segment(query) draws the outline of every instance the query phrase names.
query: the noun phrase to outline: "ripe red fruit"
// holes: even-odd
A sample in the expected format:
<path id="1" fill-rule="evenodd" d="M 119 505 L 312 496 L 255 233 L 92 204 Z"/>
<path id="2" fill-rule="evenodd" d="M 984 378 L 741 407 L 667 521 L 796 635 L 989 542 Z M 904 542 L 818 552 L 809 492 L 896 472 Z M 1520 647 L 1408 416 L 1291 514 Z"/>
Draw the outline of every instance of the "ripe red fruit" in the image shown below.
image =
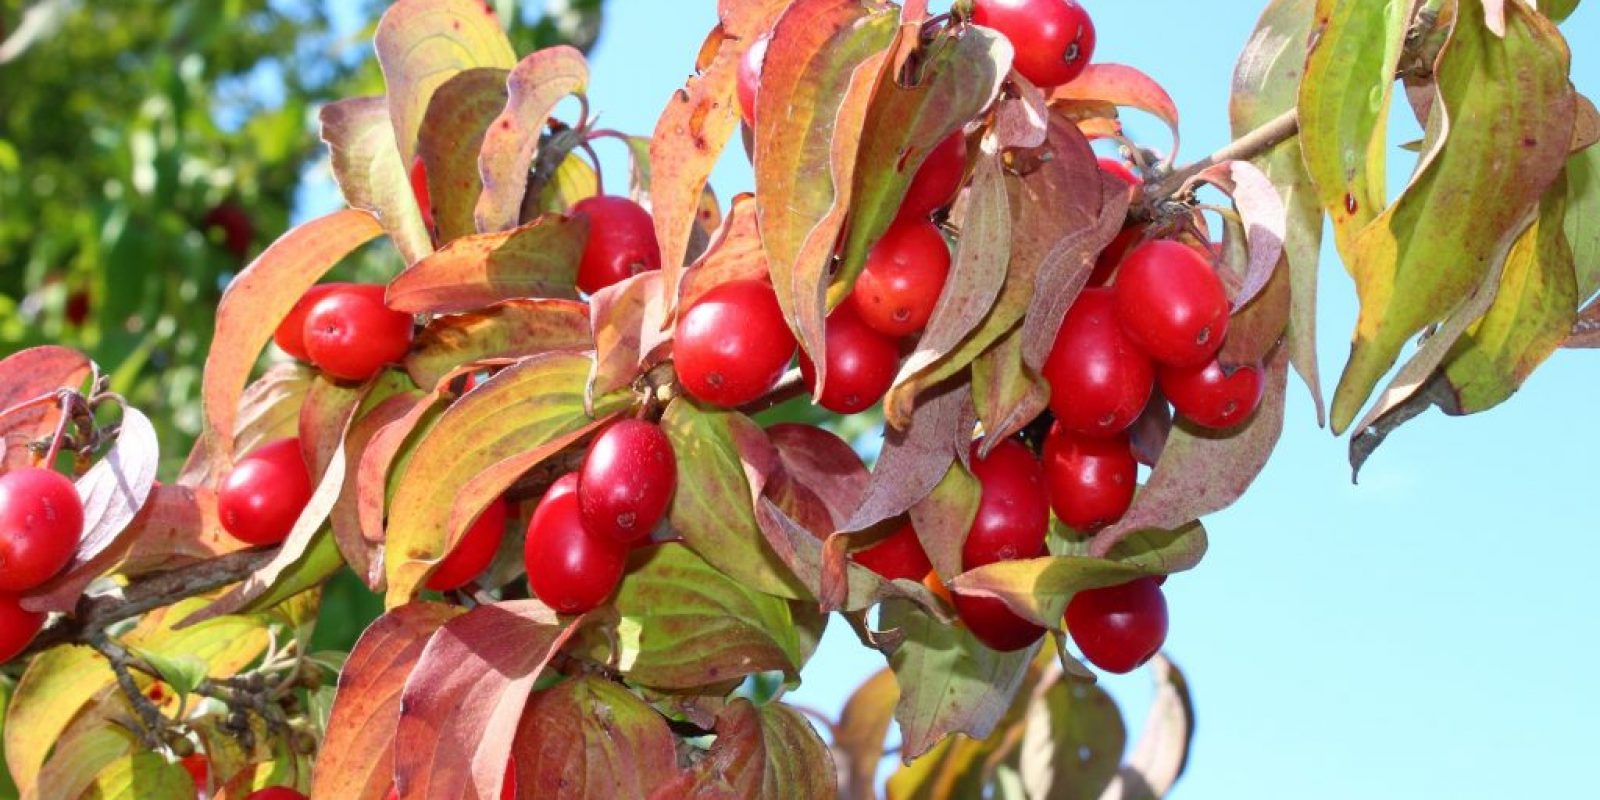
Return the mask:
<path id="1" fill-rule="evenodd" d="M 1046 438 L 1043 463 L 1051 506 L 1060 521 L 1078 532 L 1088 532 L 1115 521 L 1126 512 L 1131 503 L 1136 485 L 1137 465 L 1126 433 L 1104 438 L 1081 436 L 1066 430 L 1057 424 Z"/>
<path id="2" fill-rule="evenodd" d="M 1040 463 L 1026 447 L 1015 440 L 1005 440 L 994 448 L 987 458 L 979 458 L 977 443 L 973 446 L 971 467 L 981 486 L 980 505 L 963 547 L 963 566 L 969 570 L 999 561 L 1032 558 L 1043 553 L 1049 521 L 1049 506 Z"/>
<path id="3" fill-rule="evenodd" d="M 308 800 L 305 795 L 291 788 L 285 787 L 269 787 L 255 791 L 244 800 Z"/>
<path id="4" fill-rule="evenodd" d="M 411 187 L 425 225 L 430 231 L 434 228 L 434 217 L 426 165 L 423 158 L 419 155 L 414 157 L 409 174 Z"/>
<path id="5" fill-rule="evenodd" d="M 1070 600 L 1065 616 L 1068 632 L 1088 660 L 1097 667 L 1112 673 L 1127 673 L 1145 663 L 1161 649 L 1168 631 L 1168 614 L 1166 601 L 1157 580 L 1146 577 L 1116 586 L 1079 592 Z"/>
<path id="6" fill-rule="evenodd" d="M 530 588 L 539 599 L 560 613 L 577 614 L 588 611 L 604 603 L 620 582 L 629 548 L 626 544 L 608 536 L 592 534 L 584 528 L 577 494 L 580 476 L 575 472 L 564 476 L 551 486 L 530 520 L 525 547 L 525 562 Z"/>
<path id="7" fill-rule="evenodd" d="M 900 353 L 896 341 L 885 336 L 863 322 L 852 304 L 846 303 L 837 308 L 827 319 L 825 333 L 828 368 L 826 385 L 818 403 L 824 408 L 842 415 L 856 414 L 869 408 L 880 400 L 891 386 L 898 370 Z M 800 352 L 800 367 L 805 385 L 815 392 L 815 366 L 807 354 Z"/>
<path id="8" fill-rule="evenodd" d="M 209 758 L 202 754 L 194 754 L 181 759 L 180 764 L 189 774 L 196 788 L 203 794 L 209 784 L 210 766 Z"/>
<path id="9" fill-rule="evenodd" d="M 20 607 L 20 596 L 6 592 L 0 592 L 0 663 L 8 662 L 22 652 L 33 640 L 42 628 L 47 618 L 47 614 L 28 611 Z"/>
<path id="10" fill-rule="evenodd" d="M 927 218 L 933 212 L 950 204 L 961 187 L 965 172 L 967 157 L 967 143 L 963 131 L 957 130 L 937 145 L 928 155 L 912 179 L 898 213 L 898 219 L 915 221 Z"/>
<path id="11" fill-rule="evenodd" d="M 756 400 L 775 385 L 794 356 L 797 346 L 771 286 L 760 280 L 746 279 L 723 283 L 706 292 L 688 311 L 680 315 L 674 338 L 674 360 L 679 380 L 688 392 L 701 401 L 722 407 L 734 407 Z"/>
<path id="12" fill-rule="evenodd" d="M 297 360 L 308 363 L 311 359 L 305 348 L 305 319 L 314 305 L 331 292 L 353 285 L 345 283 L 315 284 L 299 299 L 274 332 L 274 341 L 281 350 Z"/>
<path id="13" fill-rule="evenodd" d="M 1110 436 L 1125 430 L 1144 410 L 1154 386 L 1154 369 L 1149 359 L 1128 337 L 1118 322 L 1112 289 L 1090 288 L 1083 291 L 1066 314 L 1042 371 L 1052 390 L 1051 405 L 1060 423 L 1069 430 L 1089 436 Z"/>
<path id="14" fill-rule="evenodd" d="M 82 327 L 87 321 L 92 309 L 92 303 L 88 290 L 80 289 L 70 293 L 67 297 L 64 309 L 64 317 L 69 324 L 74 327 Z"/>
<path id="15" fill-rule="evenodd" d="M 1174 241 L 1157 240 L 1142 244 L 1127 255 L 1119 269 L 1115 292 L 1118 315 L 1127 334 L 1155 361 L 1172 366 L 1199 366 L 1212 358 L 1222 346 L 1228 325 L 1229 303 L 1223 284 L 1206 258 L 1193 248 Z"/>
<path id="16" fill-rule="evenodd" d="M 1131 188 L 1140 186 L 1142 181 L 1131 169 L 1127 164 L 1120 160 L 1102 157 L 1097 160 L 1101 171 L 1121 180 Z"/>
<path id="17" fill-rule="evenodd" d="M 1000 31 L 1013 43 L 1016 52 L 1014 68 L 1031 82 L 1043 88 L 1051 88 L 1067 83 L 1079 75 L 1092 59 L 1096 41 L 1095 28 L 1087 12 L 1075 0 L 975 0 L 973 7 L 973 22 Z"/>
<path id="18" fill-rule="evenodd" d="M 642 207 L 628 198 L 602 195 L 587 198 L 574 205 L 571 210 L 572 215 L 587 217 L 589 224 L 589 232 L 577 275 L 577 287 L 590 295 L 635 275 L 660 268 L 660 253 L 652 218 Z"/>
<path id="19" fill-rule="evenodd" d="M 24 592 L 45 583 L 67 565 L 80 543 L 84 524 L 84 508 L 74 483 L 59 473 L 47 469 L 22 467 L 0 475 L 0 592 Z"/>
<path id="20" fill-rule="evenodd" d="M 932 565 L 921 544 L 912 525 L 907 523 L 894 533 L 866 548 L 851 554 L 855 562 L 888 580 L 900 580 L 921 581 L 929 575 Z"/>
<path id="21" fill-rule="evenodd" d="M 451 552 L 442 560 L 426 582 L 427 589 L 444 592 L 460 588 L 481 574 L 493 560 L 503 539 L 509 506 L 504 499 L 495 499 L 468 528 Z"/>
<path id="22" fill-rule="evenodd" d="M 1101 287 L 1111 285 L 1116 271 L 1129 250 L 1144 241 L 1147 235 L 1146 227 L 1139 225 L 1134 225 L 1123 229 L 1099 254 L 1095 266 L 1086 285 L 1090 287 Z"/>
<path id="23" fill-rule="evenodd" d="M 957 615 L 979 641 L 995 651 L 1008 652 L 1025 649 L 1044 636 L 1045 630 L 1015 614 L 1003 601 L 993 598 L 956 594 L 953 598 Z"/>
<path id="24" fill-rule="evenodd" d="M 298 437 L 278 440 L 260 447 L 238 462 L 219 488 L 217 499 L 221 524 L 236 539 L 252 545 L 275 545 L 286 539 L 311 496 L 313 489 L 308 469 L 302 456 Z"/>
<path id="25" fill-rule="evenodd" d="M 384 303 L 385 287 L 381 285 L 347 285 L 328 292 L 313 305 L 306 316 L 303 328 L 305 349 L 312 363 L 330 376 L 351 381 L 365 381 L 376 375 L 383 367 L 404 357 L 410 348 L 414 321 L 411 315 L 388 308 Z"/>
<path id="26" fill-rule="evenodd" d="M 757 97 L 760 84 L 760 75 L 771 39 L 769 34 L 757 38 L 746 51 L 738 67 L 737 88 L 740 115 L 745 123 L 754 126 L 756 117 Z"/>
<path id="27" fill-rule="evenodd" d="M 660 428 L 643 420 L 627 419 L 611 425 L 595 440 L 585 458 L 579 477 L 578 500 L 585 528 L 593 535 L 630 543 L 648 537 L 665 514 L 675 491 L 677 478 L 676 456 L 670 441 Z"/>
<path id="28" fill-rule="evenodd" d="M 850 297 L 862 320 L 872 328 L 888 336 L 899 337 L 921 332 L 931 317 L 947 279 L 951 261 L 950 251 L 938 227 L 928 220 L 899 220 L 891 226 L 871 251 Z"/>
<path id="29" fill-rule="evenodd" d="M 1163 392 L 1179 414 L 1200 426 L 1213 429 L 1225 429 L 1233 427 L 1248 419 L 1260 405 L 1265 391 L 1264 373 L 1260 365 L 1244 365 L 1227 372 L 1216 359 L 1198 367 L 1162 367 L 1158 372 L 1158 379 Z"/>

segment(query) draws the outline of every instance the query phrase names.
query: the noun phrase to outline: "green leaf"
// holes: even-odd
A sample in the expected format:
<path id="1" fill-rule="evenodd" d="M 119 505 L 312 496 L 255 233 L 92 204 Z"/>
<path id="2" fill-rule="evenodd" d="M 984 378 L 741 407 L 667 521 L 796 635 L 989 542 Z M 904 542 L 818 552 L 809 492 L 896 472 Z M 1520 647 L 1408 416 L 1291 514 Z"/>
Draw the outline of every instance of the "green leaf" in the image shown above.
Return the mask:
<path id="1" fill-rule="evenodd" d="M 321 138 L 328 145 L 335 179 L 348 205 L 371 212 L 382 224 L 406 263 L 414 263 L 433 251 L 433 245 L 410 181 L 410 163 L 400 161 L 386 99 L 380 96 L 343 99 L 324 105 L 320 113 Z"/>
<path id="2" fill-rule="evenodd" d="M 816 384 L 819 389 L 826 383 L 824 325 L 827 285 L 835 245 L 850 208 L 856 164 L 869 105 L 898 26 L 894 7 L 869 8 L 857 0 L 796 0 L 775 25 L 761 73 L 761 90 L 757 95 L 754 159 L 760 229 L 777 298 L 802 347 L 817 366 Z"/>
<path id="3" fill-rule="evenodd" d="M 386 303 L 394 309 L 414 313 L 439 314 L 472 311 L 503 301 L 530 297 L 576 299 L 575 280 L 588 233 L 588 219 L 548 215 L 509 231 L 463 236 L 399 274 L 389 286 Z"/>
<path id="4" fill-rule="evenodd" d="M 1154 800 L 1165 797 L 1185 770 L 1192 741 L 1195 721 L 1194 709 L 1187 680 L 1181 671 L 1164 654 L 1159 654 L 1150 662 L 1149 669 L 1156 683 L 1155 692 L 1143 729 L 1116 781 L 1107 791 L 1107 796 Z"/>
<path id="5" fill-rule="evenodd" d="M 153 753 L 138 753 L 113 762 L 100 771 L 82 796 L 83 800 L 191 800 L 195 795 L 195 787 L 192 778 L 182 765 L 168 760 L 164 755 Z"/>
<path id="6" fill-rule="evenodd" d="M 612 603 L 620 616 L 615 634 L 617 668 L 634 683 L 660 690 L 686 690 L 725 684 L 759 672 L 781 671 L 791 678 L 797 678 L 804 659 L 791 608 L 786 600 L 763 594 L 720 572 L 689 547 L 679 544 L 666 544 L 634 551 L 629 570 Z M 606 637 L 586 635 L 587 651 L 600 660 L 609 648 Z"/>
<path id="7" fill-rule="evenodd" d="M 508 70 L 490 67 L 463 70 L 440 85 L 429 102 L 419 134 L 418 153 L 426 167 L 427 183 L 438 240 L 442 244 L 476 232 L 474 213 L 483 185 L 479 167 L 479 158 L 486 132 L 506 104 Z"/>
<path id="8" fill-rule="evenodd" d="M 75 798 L 83 796 L 98 775 L 110 765 L 138 751 L 141 747 L 134 735 L 126 729 L 106 722 L 103 716 L 89 712 L 61 736 L 45 766 L 36 789 L 30 796 Z M 121 702 L 121 698 L 111 690 L 102 695 L 103 703 Z"/>
<path id="9" fill-rule="evenodd" d="M 941 580 L 948 580 L 961 572 L 963 546 L 978 512 L 982 491 L 981 483 L 962 462 L 954 461 L 929 495 L 911 507 L 910 516 L 919 541 Z"/>
<path id="10" fill-rule="evenodd" d="M 678 774 L 675 738 L 662 716 L 625 688 L 602 678 L 581 676 L 532 695 L 518 725 L 512 752 L 519 786 L 540 787 L 540 796 L 560 800 L 602 797 L 620 800 L 644 800 Z"/>
<path id="11" fill-rule="evenodd" d="M 518 225 L 527 187 L 529 170 L 537 153 L 540 137 L 555 106 L 566 96 L 586 92 L 589 75 L 587 64 L 581 52 L 571 47 L 559 46 L 532 53 L 516 64 L 506 79 L 506 108 L 489 124 L 478 161 L 483 188 L 475 209 L 476 229 L 488 233 L 508 230 Z"/>
<path id="12" fill-rule="evenodd" d="M 1572 253 L 1577 276 L 1577 296 L 1581 304 L 1591 299 L 1600 288 L 1600 146 L 1592 146 L 1569 158 L 1566 171 L 1568 192 L 1565 231 Z"/>
<path id="13" fill-rule="evenodd" d="M 986 435 L 986 441 L 1002 441 L 1026 427 L 1048 407 L 1051 394 L 1049 385 L 1042 377 L 1029 371 L 1023 360 L 1022 330 L 1018 328 L 1007 334 L 981 355 L 972 364 L 973 401 Z"/>
<path id="14" fill-rule="evenodd" d="M 557 350 L 585 350 L 592 346 L 588 306 L 577 301 L 549 299 L 507 300 L 473 312 L 436 318 L 422 330 L 405 362 L 406 369 L 417 386 L 431 389 L 447 374 L 464 364 L 499 359 L 516 359 Z"/>
<path id="15" fill-rule="evenodd" d="M 174 689 L 179 695 L 186 696 L 194 691 L 207 678 L 208 664 L 192 655 L 184 654 L 167 655 L 147 650 L 136 650 L 137 654 L 160 674 L 162 680 Z"/>
<path id="16" fill-rule="evenodd" d="M 1126 731 L 1118 706 L 1107 692 L 1095 684 L 1063 680 L 1058 676 L 1042 691 L 1036 692 L 1028 707 L 1020 751 L 1019 770 L 1030 800 L 1097 800 L 1118 772 L 1126 743 Z"/>
<path id="17" fill-rule="evenodd" d="M 1575 107 L 1566 48 L 1553 24 L 1519 4 L 1509 5 L 1506 38 L 1494 38 L 1486 28 L 1480 3 L 1462 3 L 1452 39 L 1441 55 L 1437 71 L 1438 95 L 1434 116 L 1456 122 L 1425 155 L 1417 177 L 1396 202 L 1357 236 L 1346 253 L 1362 304 L 1351 355 L 1334 397 L 1332 420 L 1336 434 L 1348 428 L 1383 374 L 1389 370 L 1409 338 L 1447 315 L 1470 296 L 1503 254 L 1567 160 Z"/>
<path id="18" fill-rule="evenodd" d="M 1580 0 L 1542 0 L 1538 3 L 1539 11 L 1555 22 L 1562 22 L 1574 12 L 1579 4 Z"/>

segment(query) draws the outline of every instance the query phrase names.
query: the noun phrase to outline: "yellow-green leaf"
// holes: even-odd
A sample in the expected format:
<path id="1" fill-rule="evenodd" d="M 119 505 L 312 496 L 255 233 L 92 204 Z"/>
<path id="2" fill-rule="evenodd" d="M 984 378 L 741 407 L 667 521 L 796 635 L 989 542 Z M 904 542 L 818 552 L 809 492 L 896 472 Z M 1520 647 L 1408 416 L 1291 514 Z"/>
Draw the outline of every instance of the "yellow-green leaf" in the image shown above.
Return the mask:
<path id="1" fill-rule="evenodd" d="M 418 153 L 426 167 L 427 183 L 438 240 L 442 244 L 477 231 L 474 213 L 483 185 L 478 163 L 486 131 L 502 111 L 507 99 L 507 70 L 489 67 L 464 70 L 439 86 L 428 105 L 418 143 Z"/>
<path id="2" fill-rule="evenodd" d="M 414 263 L 434 250 L 409 178 L 409 164 L 401 162 L 388 112 L 388 106 L 384 97 L 361 97 L 341 100 L 323 106 L 320 115 L 322 140 L 329 146 L 335 179 L 348 205 L 371 212 L 380 222 L 407 264 Z"/>
<path id="3" fill-rule="evenodd" d="M 195 786 L 187 770 L 181 765 L 155 753 L 138 753 L 113 762 L 100 771 L 83 795 L 80 800 L 191 800 L 195 795 Z"/>

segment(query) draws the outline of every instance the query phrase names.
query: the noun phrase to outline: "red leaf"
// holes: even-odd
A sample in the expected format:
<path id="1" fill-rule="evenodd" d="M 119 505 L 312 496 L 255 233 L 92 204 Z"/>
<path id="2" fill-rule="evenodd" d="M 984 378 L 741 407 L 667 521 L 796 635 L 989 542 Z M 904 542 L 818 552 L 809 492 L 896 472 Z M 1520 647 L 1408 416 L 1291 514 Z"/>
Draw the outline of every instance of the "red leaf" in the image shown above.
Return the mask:
<path id="1" fill-rule="evenodd" d="M 520 227 L 506 231 L 462 237 L 406 269 L 390 283 L 386 303 L 394 309 L 414 313 L 438 314 L 471 311 L 502 301 L 520 298 L 577 298 L 575 286 L 577 270 L 588 235 L 587 218 L 570 219 L 557 215 L 547 215 Z"/>
<path id="2" fill-rule="evenodd" d="M 746 193 L 735 197 L 728 215 L 712 236 L 706 250 L 695 263 L 683 272 L 677 292 L 679 307 L 690 308 L 704 292 L 725 282 L 749 278 L 765 278 L 768 272 L 768 263 L 758 229 L 754 195 Z"/>
<path id="3" fill-rule="evenodd" d="M 7 377 L 0 385 L 0 411 L 62 388 L 80 389 L 93 370 L 90 360 L 83 354 L 71 349 L 52 345 L 29 348 L 0 359 L 0 373 Z M 11 469 L 32 464 L 37 458 L 28 448 L 29 443 L 51 435 L 59 419 L 60 403 L 50 403 L 0 417 L 0 434 L 3 438 L 5 448 L 0 453 L 0 468 Z"/>
<path id="4" fill-rule="evenodd" d="M 419 392 L 409 392 L 388 398 L 363 415 L 354 420 L 345 439 L 347 469 L 344 478 L 344 484 L 330 514 L 330 520 L 340 553 L 352 570 L 374 590 L 382 588 L 381 569 L 374 572 L 373 566 L 379 562 L 375 541 L 370 541 L 363 535 L 358 499 L 367 449 L 385 428 L 416 409 L 424 395 Z"/>
<path id="5" fill-rule="evenodd" d="M 1179 146 L 1179 115 L 1176 105 L 1166 91 L 1152 78 L 1136 68 L 1114 63 L 1098 63 L 1089 65 L 1075 80 L 1053 90 L 1050 101 L 1095 101 L 1142 110 L 1154 115 L 1167 124 L 1173 135 L 1172 150 L 1168 157 L 1169 162 L 1176 157 Z"/>
<path id="6" fill-rule="evenodd" d="M 1067 311 L 1091 275 L 1096 257 L 1115 237 L 1126 219 L 1129 197 L 1125 186 L 1116 178 L 1102 174 L 1075 127 L 1062 126 L 1058 134 L 1075 140 L 1072 145 L 1057 151 L 1057 164 L 1066 160 L 1064 151 L 1071 151 L 1074 158 L 1089 152 L 1090 162 L 1077 161 L 1077 169 L 1065 168 L 1056 181 L 1046 184 L 1044 189 L 1071 193 L 1081 197 L 1094 197 L 1097 190 L 1101 201 L 1097 208 L 1084 209 L 1091 215 L 1066 229 L 1041 255 L 1034 281 L 1035 290 L 1022 325 L 1022 353 L 1024 363 L 1036 374 L 1041 370 Z M 1022 201 L 1025 210 L 1029 201 L 1025 197 Z M 1093 167 L 1094 173 L 1088 173 L 1085 167 Z M 1082 141 L 1082 151 L 1075 145 Z"/>
<path id="7" fill-rule="evenodd" d="M 1233 311 L 1237 311 L 1252 301 L 1267 285 L 1273 276 L 1284 250 L 1287 221 L 1287 210 L 1273 183 L 1258 167 L 1247 161 L 1231 161 L 1216 165 L 1196 175 L 1192 181 L 1211 183 L 1232 197 L 1246 228 L 1249 264 L 1240 287 L 1233 297 Z"/>
<path id="8" fill-rule="evenodd" d="M 602 678 L 583 676 L 533 694 L 517 728 L 513 751 L 519 795 L 527 800 L 577 800 L 602 797 L 611 800 L 644 800 L 658 787 L 678 776 L 674 736 L 662 716 L 625 688 Z"/>
<path id="9" fill-rule="evenodd" d="M 739 697 L 718 715 L 715 740 L 705 761 L 697 766 L 694 791 L 684 796 L 707 797 L 762 798 L 766 800 L 820 800 L 838 796 L 838 776 L 831 752 L 802 713 L 779 702 L 758 707 Z"/>
<path id="10" fill-rule="evenodd" d="M 508 300 L 475 312 L 436 318 L 422 330 L 404 364 L 416 386 L 432 388 L 446 374 L 465 364 L 517 359 L 558 350 L 586 350 L 592 347 L 588 305 L 576 301 L 548 299 Z"/>
<path id="11" fill-rule="evenodd" d="M 936 393 L 923 397 L 905 430 L 887 429 L 883 447 L 861 505 L 840 529 L 846 532 L 860 531 L 902 514 L 931 493 L 958 457 L 965 461 L 968 456 L 974 420 L 969 387 L 961 384 L 945 387 Z"/>
<path id="12" fill-rule="evenodd" d="M 774 447 L 781 464 L 784 478 L 814 494 L 826 508 L 832 521 L 830 532 L 839 528 L 860 505 L 870 478 L 866 467 L 850 445 L 830 431 L 809 424 L 778 424 L 767 429 L 766 434 Z"/>
<path id="13" fill-rule="evenodd" d="M 630 386 L 639 376 L 662 360 L 671 341 L 670 332 L 664 330 L 668 321 L 662 273 L 657 270 L 643 273 L 598 291 L 590 300 L 591 326 L 594 332 L 594 363 L 589 379 L 585 402 L 591 404 L 593 398 Z"/>
<path id="14" fill-rule="evenodd" d="M 528 174 L 536 153 L 540 137 L 550 113 L 565 96 L 585 93 L 589 76 L 586 62 L 581 52 L 569 46 L 558 46 L 534 52 L 516 64 L 507 78 L 507 99 L 504 111 L 490 124 L 484 136 L 479 162 L 483 191 L 477 202 L 475 217 L 479 230 L 488 233 L 509 230 L 518 224 L 528 181 Z"/>

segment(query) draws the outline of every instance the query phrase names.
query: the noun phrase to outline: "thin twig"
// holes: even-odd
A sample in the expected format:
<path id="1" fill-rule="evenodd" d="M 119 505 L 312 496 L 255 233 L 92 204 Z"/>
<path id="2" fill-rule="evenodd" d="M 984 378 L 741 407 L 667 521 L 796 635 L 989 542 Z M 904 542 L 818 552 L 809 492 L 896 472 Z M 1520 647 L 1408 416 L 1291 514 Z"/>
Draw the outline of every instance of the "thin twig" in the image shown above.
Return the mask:
<path id="1" fill-rule="evenodd" d="M 1178 193 L 1192 177 L 1217 164 L 1239 160 L 1250 160 L 1297 135 L 1299 131 L 1298 109 L 1291 110 L 1249 132 L 1200 161 L 1177 169 L 1160 181 L 1147 187 L 1146 196 L 1152 199 L 1168 198 Z"/>
<path id="2" fill-rule="evenodd" d="M 103 631 L 97 631 L 86 640 L 88 644 L 107 659 L 119 686 L 135 711 L 143 728 L 140 732 L 141 738 L 149 749 L 159 749 L 163 742 L 162 733 L 167 725 L 167 720 L 156 705 L 147 698 L 139 688 L 129 669 L 129 664 L 133 657 L 126 649 L 105 635 Z"/>

